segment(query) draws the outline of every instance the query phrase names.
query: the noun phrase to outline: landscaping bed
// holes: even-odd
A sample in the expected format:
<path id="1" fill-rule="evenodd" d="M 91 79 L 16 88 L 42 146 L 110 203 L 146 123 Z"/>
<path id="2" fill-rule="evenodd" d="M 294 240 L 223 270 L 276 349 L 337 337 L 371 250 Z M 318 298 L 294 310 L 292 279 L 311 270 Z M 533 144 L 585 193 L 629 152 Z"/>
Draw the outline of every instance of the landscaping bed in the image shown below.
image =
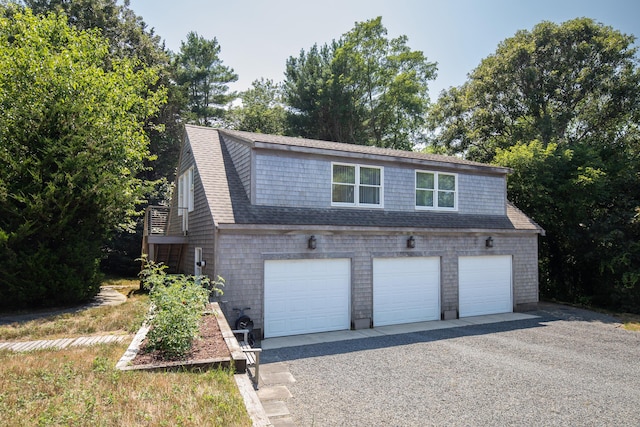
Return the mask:
<path id="1" fill-rule="evenodd" d="M 188 361 L 230 358 L 231 354 L 226 344 L 215 315 L 208 314 L 203 316 L 200 326 L 199 338 L 193 341 L 191 348 L 182 359 Z M 146 351 L 147 338 L 142 343 L 141 350 L 131 362 L 132 365 L 157 365 L 165 363 L 172 360 L 164 358 L 163 354 L 158 350 Z"/>
<path id="2" fill-rule="evenodd" d="M 211 303 L 201 321 L 199 338 L 193 341 L 191 349 L 183 356 L 179 358 L 167 358 L 158 350 L 147 350 L 148 341 L 146 337 L 149 330 L 148 326 L 143 326 L 137 333 L 129 347 L 116 366 L 119 370 L 164 370 L 187 369 L 208 369 L 221 367 L 226 368 L 234 367 L 236 371 L 243 372 L 246 366 L 246 358 L 240 349 L 239 345 L 217 303 Z"/>
<path id="3" fill-rule="evenodd" d="M 188 369 L 207 369 L 213 367 L 236 368 L 240 372 L 244 372 L 246 365 L 246 358 L 240 348 L 218 304 L 210 302 L 210 295 L 219 296 L 223 293 L 220 288 L 224 286 L 224 279 L 218 276 L 214 281 L 204 276 L 167 275 L 166 266 L 145 259 L 145 267 L 141 273 L 143 287 L 150 291 L 151 306 L 145 322 L 116 366 L 120 370 L 144 369 L 151 370 Z"/>

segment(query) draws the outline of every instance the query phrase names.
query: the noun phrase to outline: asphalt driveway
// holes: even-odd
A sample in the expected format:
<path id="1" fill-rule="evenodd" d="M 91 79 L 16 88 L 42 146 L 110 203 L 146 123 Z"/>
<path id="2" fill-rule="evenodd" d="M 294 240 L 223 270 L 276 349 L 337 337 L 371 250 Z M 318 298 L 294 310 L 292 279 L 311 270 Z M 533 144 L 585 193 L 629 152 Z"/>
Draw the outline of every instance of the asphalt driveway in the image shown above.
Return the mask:
<path id="1" fill-rule="evenodd" d="M 604 426 L 637 425 L 640 419 L 640 333 L 622 330 L 612 318 L 587 311 L 549 304 L 533 314 L 540 317 L 534 319 L 429 331 L 263 351 L 262 364 L 285 362 L 296 381 L 288 386 L 292 396 L 285 402 L 292 418 L 297 426 L 437 426 L 445 425 L 484 426 L 507 425 L 530 426 Z"/>

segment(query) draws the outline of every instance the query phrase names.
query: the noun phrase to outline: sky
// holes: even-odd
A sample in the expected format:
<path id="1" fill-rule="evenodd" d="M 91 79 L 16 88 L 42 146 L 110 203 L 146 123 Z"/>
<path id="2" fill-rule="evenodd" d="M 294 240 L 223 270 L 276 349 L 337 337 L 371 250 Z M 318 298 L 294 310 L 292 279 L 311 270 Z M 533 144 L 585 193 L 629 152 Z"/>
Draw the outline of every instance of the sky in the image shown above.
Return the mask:
<path id="1" fill-rule="evenodd" d="M 315 44 L 322 45 L 338 39 L 358 22 L 363 22 L 380 16 L 390 38 L 406 35 L 410 49 L 422 51 L 430 62 L 437 62 L 437 78 L 429 83 L 430 96 L 433 102 L 442 90 L 463 84 L 467 78 L 467 74 L 477 67 L 482 59 L 494 53 L 499 43 L 512 36 L 519 30 L 530 30 L 541 21 L 560 23 L 579 17 L 588 17 L 622 32 L 640 37 L 640 1 L 636 0 L 362 0 L 327 0 L 317 1 L 294 0 L 130 0 L 130 8 L 163 39 L 168 49 L 177 53 L 188 32 L 194 31 L 207 39 L 217 39 L 221 47 L 220 57 L 225 65 L 233 68 L 240 79 L 231 85 L 231 90 L 247 90 L 255 79 L 266 78 L 278 82 L 283 81 L 286 61 L 291 56 L 297 57 L 302 49 L 306 51 Z"/>

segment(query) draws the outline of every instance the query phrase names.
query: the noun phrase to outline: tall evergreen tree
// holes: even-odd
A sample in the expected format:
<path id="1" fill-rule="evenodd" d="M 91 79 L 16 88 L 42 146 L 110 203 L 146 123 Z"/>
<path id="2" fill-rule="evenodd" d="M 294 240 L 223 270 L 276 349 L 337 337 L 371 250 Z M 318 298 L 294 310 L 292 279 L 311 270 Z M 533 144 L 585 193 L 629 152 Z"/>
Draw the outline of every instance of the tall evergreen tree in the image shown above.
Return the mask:
<path id="1" fill-rule="evenodd" d="M 339 44 L 334 41 L 331 45 L 313 46 L 306 52 L 302 50 L 297 58 L 291 57 L 286 62 L 286 80 L 284 84 L 285 101 L 291 109 L 288 119 L 289 133 L 295 135 L 316 139 L 354 143 L 361 141 L 360 134 L 360 126 L 354 127 L 353 113 L 354 101 L 349 92 L 339 79 L 338 64 L 333 64 L 333 55 Z"/>
<path id="2" fill-rule="evenodd" d="M 334 61 L 347 71 L 338 76 L 350 90 L 358 110 L 361 114 L 359 119 L 364 125 L 367 144 L 376 146 L 411 150 L 422 129 L 429 102 L 428 93 L 428 81 L 435 78 L 436 64 L 429 62 L 421 51 L 412 51 L 407 44 L 409 39 L 404 35 L 391 40 L 387 39 L 387 31 L 379 18 L 356 24 L 354 28 L 343 36 L 343 45 L 335 52 Z"/>
<path id="3" fill-rule="evenodd" d="M 287 62 L 285 92 L 288 105 L 292 107 L 291 132 L 308 137 L 353 143 L 410 150 L 418 139 L 422 129 L 429 101 L 428 94 L 428 81 L 435 78 L 436 64 L 428 61 L 422 52 L 409 50 L 407 36 L 387 39 L 387 31 L 379 18 L 357 24 L 339 40 L 319 48 L 316 44 L 308 52 L 302 51 L 298 58 L 290 57 Z"/>
<path id="4" fill-rule="evenodd" d="M 231 68 L 224 65 L 220 57 L 221 48 L 216 38 L 208 40 L 194 32 L 189 32 L 187 36 L 187 40 L 181 43 L 180 51 L 175 58 L 175 80 L 183 89 L 183 93 L 186 100 L 186 109 L 183 113 L 184 119 L 191 123 L 209 126 L 215 123 L 216 119 L 223 119 L 226 114 L 226 107 L 237 95 L 233 92 L 229 92 L 228 84 L 237 81 L 238 77 Z"/>

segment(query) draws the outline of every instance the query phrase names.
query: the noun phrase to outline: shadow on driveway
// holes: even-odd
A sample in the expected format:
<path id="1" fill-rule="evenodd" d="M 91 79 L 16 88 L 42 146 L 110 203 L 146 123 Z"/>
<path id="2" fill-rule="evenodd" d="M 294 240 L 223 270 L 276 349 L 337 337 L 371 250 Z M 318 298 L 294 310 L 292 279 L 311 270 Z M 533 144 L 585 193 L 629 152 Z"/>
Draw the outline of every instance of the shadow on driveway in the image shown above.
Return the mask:
<path id="1" fill-rule="evenodd" d="M 264 350 L 261 357 L 262 363 L 267 363 L 287 361 L 370 350 L 453 339 L 457 338 L 499 333 L 512 331 L 546 327 L 549 322 L 562 321 L 568 321 L 595 322 L 608 324 L 619 325 L 619 321 L 611 316 L 583 309 L 552 303 L 539 303 L 538 309 L 527 313 L 538 317 L 530 319 L 475 325 L 467 325 L 458 327 L 412 332 L 381 336 L 352 339 L 332 342 Z"/>
<path id="2" fill-rule="evenodd" d="M 511 425 L 518 426 L 637 425 L 640 418 L 638 395 L 640 380 L 640 334 L 619 328 L 615 318 L 586 310 L 553 304 L 540 304 L 530 315 L 539 316 L 503 322 L 478 324 L 370 337 L 285 348 L 264 350 L 262 358 L 266 366 L 285 368 L 296 381 L 286 385 L 292 397 L 286 401 L 289 417 L 295 425 L 350 426 L 476 426 Z"/>

